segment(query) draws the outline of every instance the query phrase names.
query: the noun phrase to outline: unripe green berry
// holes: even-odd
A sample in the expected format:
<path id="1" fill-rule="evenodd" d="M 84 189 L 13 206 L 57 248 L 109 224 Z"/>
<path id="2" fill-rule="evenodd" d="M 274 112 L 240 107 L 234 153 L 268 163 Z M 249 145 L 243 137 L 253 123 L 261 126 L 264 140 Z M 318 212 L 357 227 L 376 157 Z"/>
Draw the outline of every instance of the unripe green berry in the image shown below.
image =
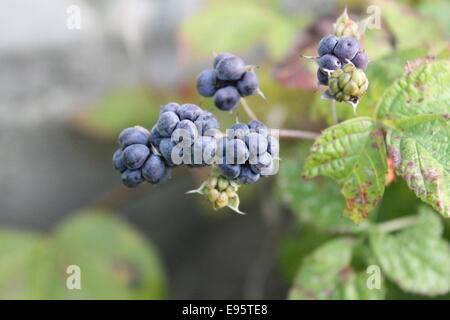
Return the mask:
<path id="1" fill-rule="evenodd" d="M 222 208 L 228 205 L 228 197 L 226 193 L 225 192 L 221 192 L 218 198 L 215 202 L 215 208 L 218 209 Z"/>
<path id="2" fill-rule="evenodd" d="M 218 178 L 214 176 L 210 176 L 206 185 L 208 189 L 213 189 L 217 186 Z"/>
<path id="3" fill-rule="evenodd" d="M 331 73 L 329 80 L 329 93 L 334 97 L 336 101 L 340 102 L 344 102 L 357 103 L 367 90 L 368 86 L 368 80 L 363 70 L 356 68 L 353 64 L 349 63 L 342 68 Z"/>
<path id="4" fill-rule="evenodd" d="M 234 198 L 236 195 L 236 189 L 235 191 L 234 187 L 230 186 L 228 186 L 225 192 L 226 192 L 229 198 Z"/>
<path id="5" fill-rule="evenodd" d="M 210 202 L 214 202 L 219 198 L 220 192 L 216 189 L 210 189 L 208 193 L 208 198 Z"/>
<path id="6" fill-rule="evenodd" d="M 220 191 L 224 191 L 228 186 L 229 185 L 229 181 L 225 178 L 223 177 L 219 177 L 218 181 L 217 186 Z"/>

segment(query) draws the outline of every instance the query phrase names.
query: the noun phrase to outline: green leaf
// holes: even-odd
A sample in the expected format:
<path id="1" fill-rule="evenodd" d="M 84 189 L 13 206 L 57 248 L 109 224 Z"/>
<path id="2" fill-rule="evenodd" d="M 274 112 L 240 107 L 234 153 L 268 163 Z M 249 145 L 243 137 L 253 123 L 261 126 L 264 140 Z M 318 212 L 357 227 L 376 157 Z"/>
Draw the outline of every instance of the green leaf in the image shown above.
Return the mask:
<path id="1" fill-rule="evenodd" d="M 338 185 L 327 179 L 321 179 L 307 180 L 301 179 L 300 175 L 302 163 L 297 159 L 289 159 L 283 160 L 278 177 L 278 192 L 285 203 L 287 203 L 294 213 L 297 220 L 301 223 L 307 223 L 321 229 L 332 231 L 336 231 L 347 232 L 360 229 L 360 226 L 356 226 L 342 215 L 345 208 L 345 202 L 340 193 Z"/>
<path id="2" fill-rule="evenodd" d="M 12 230 L 0 230 L 0 299 L 160 299 L 165 297 L 165 277 L 157 253 L 151 244 L 124 222 L 106 212 L 87 211 L 75 215 L 62 223 L 54 233 L 44 237 L 37 234 Z M 81 290 L 69 290 L 65 284 L 69 276 L 66 269 L 72 264 L 80 267 Z"/>
<path id="3" fill-rule="evenodd" d="M 74 116 L 73 123 L 77 129 L 84 133 L 97 138 L 115 140 L 120 132 L 127 127 L 139 125 L 149 128 L 155 123 L 158 117 L 160 106 L 156 100 L 146 88 L 133 88 L 115 91 L 105 97 L 88 109 L 81 111 Z"/>
<path id="4" fill-rule="evenodd" d="M 203 10 L 198 14 L 187 20 L 183 25 L 180 32 L 192 48 L 195 54 L 210 54 L 213 52 L 219 53 L 225 51 L 239 51 L 250 48 L 260 42 L 265 42 L 269 48 L 269 52 L 273 58 L 279 58 L 283 56 L 291 46 L 298 27 L 296 23 L 270 6 L 253 1 L 213 1 Z"/>
<path id="5" fill-rule="evenodd" d="M 82 278 L 82 290 L 68 290 L 62 286 L 58 286 L 57 298 L 84 299 L 162 299 L 165 294 L 165 276 L 157 254 L 155 248 L 139 234 L 123 221 L 107 212 L 86 211 L 79 213 L 68 219 L 55 230 L 54 241 L 57 259 L 57 272 L 64 272 L 68 265 L 73 264 L 77 265 L 81 268 Z"/>
<path id="6" fill-rule="evenodd" d="M 425 47 L 410 47 L 395 52 L 369 63 L 366 73 L 370 83 L 367 93 L 361 100 L 357 108 L 362 111 L 364 115 L 372 115 L 379 101 L 380 97 L 392 84 L 396 80 L 404 74 L 404 67 L 407 61 L 422 57 L 426 55 L 428 51 Z"/>
<path id="7" fill-rule="evenodd" d="M 43 238 L 37 234 L 26 232 L 11 230 L 0 230 L 0 299 L 39 299 L 45 297 L 46 289 L 43 282 L 50 276 L 54 276 L 47 264 L 43 254 L 44 250 L 45 242 Z"/>
<path id="8" fill-rule="evenodd" d="M 335 239 L 323 245 L 306 258 L 301 265 L 293 285 L 289 293 L 289 299 L 382 299 L 384 295 L 384 290 L 380 289 L 375 289 L 371 290 L 367 288 L 366 283 L 369 275 L 364 273 L 355 272 L 350 266 L 354 244 L 351 239 Z"/>
<path id="9" fill-rule="evenodd" d="M 346 213 L 354 222 L 358 223 L 372 211 L 383 194 L 385 187 L 385 176 L 387 172 L 385 145 L 382 132 L 377 126 L 374 120 L 364 117 L 360 117 L 343 122 L 324 130 L 322 134 L 314 143 L 311 149 L 311 153 L 305 162 L 304 173 L 305 177 L 310 178 L 320 175 L 328 176 L 338 182 L 341 187 L 341 192 L 344 196 L 346 201 Z"/>
<path id="10" fill-rule="evenodd" d="M 402 48 L 419 45 L 423 45 L 425 43 L 432 45 L 442 36 L 439 26 L 434 19 L 427 19 L 409 7 L 398 2 L 386 0 L 372 0 L 374 4 L 381 8 L 382 17 L 388 28 L 393 34 L 395 38 L 395 43 L 398 48 Z"/>
<path id="11" fill-rule="evenodd" d="M 424 15 L 437 21 L 441 26 L 445 36 L 450 37 L 450 20 L 448 17 L 450 10 L 450 3 L 445 0 L 440 1 L 423 2 L 418 5 L 418 11 Z"/>
<path id="12" fill-rule="evenodd" d="M 447 87 L 450 82 L 450 61 L 438 61 L 430 63 L 425 60 L 411 64 L 415 69 L 393 84 L 385 93 L 377 109 L 377 118 L 381 120 L 388 126 L 386 142 L 390 154 L 394 161 L 396 173 L 404 178 L 409 186 L 421 200 L 429 204 L 444 216 L 450 217 L 450 92 Z"/>
<path id="13" fill-rule="evenodd" d="M 441 238 L 443 228 L 441 221 L 437 215 L 430 209 L 426 207 L 422 207 L 418 216 L 418 220 L 416 224 L 393 235 L 388 234 L 376 229 L 370 233 L 370 244 L 373 252 L 380 264 L 383 271 L 387 277 L 399 285 L 403 290 L 424 295 L 434 295 L 443 294 L 450 291 L 450 248 L 447 242 Z"/>

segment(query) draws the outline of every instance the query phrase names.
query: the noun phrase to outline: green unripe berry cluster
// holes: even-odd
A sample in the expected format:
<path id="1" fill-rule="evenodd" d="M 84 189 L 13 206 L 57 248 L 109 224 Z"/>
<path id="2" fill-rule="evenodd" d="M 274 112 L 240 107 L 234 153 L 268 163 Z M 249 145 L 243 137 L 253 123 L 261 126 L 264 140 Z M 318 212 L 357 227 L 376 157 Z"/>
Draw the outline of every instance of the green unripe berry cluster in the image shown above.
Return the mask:
<path id="1" fill-rule="evenodd" d="M 329 80 L 329 91 L 331 95 L 333 95 L 338 102 L 350 102 L 355 103 L 363 96 L 366 91 L 368 87 L 368 80 L 363 70 L 356 68 L 353 64 L 349 63 L 342 68 L 335 71 L 331 73 Z"/>

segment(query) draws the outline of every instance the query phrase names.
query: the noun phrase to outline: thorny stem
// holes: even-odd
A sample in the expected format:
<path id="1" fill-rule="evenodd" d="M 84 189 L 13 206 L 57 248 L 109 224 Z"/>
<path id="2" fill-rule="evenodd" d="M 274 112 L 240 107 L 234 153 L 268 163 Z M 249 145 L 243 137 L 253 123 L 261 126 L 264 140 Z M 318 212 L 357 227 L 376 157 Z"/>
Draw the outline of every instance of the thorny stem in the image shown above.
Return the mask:
<path id="1" fill-rule="evenodd" d="M 381 223 L 376 226 L 376 230 L 377 229 L 384 232 L 390 232 L 398 230 L 403 229 L 410 226 L 415 224 L 417 222 L 418 218 L 415 216 L 406 216 L 408 217 L 404 217 Z"/>

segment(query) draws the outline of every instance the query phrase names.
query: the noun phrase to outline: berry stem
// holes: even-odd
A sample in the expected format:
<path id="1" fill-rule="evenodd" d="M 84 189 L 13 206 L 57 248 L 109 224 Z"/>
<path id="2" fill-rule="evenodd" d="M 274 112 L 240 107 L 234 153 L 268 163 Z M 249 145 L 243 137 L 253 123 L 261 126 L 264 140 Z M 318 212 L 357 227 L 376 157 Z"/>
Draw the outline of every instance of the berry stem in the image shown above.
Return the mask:
<path id="1" fill-rule="evenodd" d="M 240 100 L 243 107 L 248 116 L 252 119 L 250 120 L 258 120 L 257 116 L 255 114 L 248 104 L 247 103 L 244 98 L 241 98 Z"/>
<path id="2" fill-rule="evenodd" d="M 404 217 L 385 222 L 377 225 L 376 228 L 384 232 L 390 232 L 400 230 L 415 224 L 418 220 L 416 216 L 407 216 L 405 217 Z"/>
<path id="3" fill-rule="evenodd" d="M 132 199 L 149 191 L 147 190 L 153 186 L 149 184 L 142 187 L 137 189 L 133 189 L 125 188 L 121 186 L 106 192 L 98 198 L 91 203 L 90 203 L 89 207 L 109 209 L 113 209 L 117 208 L 126 203 L 132 200 Z"/>
<path id="4" fill-rule="evenodd" d="M 333 123 L 336 124 L 339 122 L 338 119 L 336 107 L 336 102 L 335 100 L 331 100 L 331 102 L 330 106 L 332 115 Z"/>
<path id="5" fill-rule="evenodd" d="M 303 139 L 314 140 L 321 135 L 319 133 L 308 131 L 298 130 L 280 129 L 271 129 L 274 130 L 273 135 L 285 138 Z"/>

